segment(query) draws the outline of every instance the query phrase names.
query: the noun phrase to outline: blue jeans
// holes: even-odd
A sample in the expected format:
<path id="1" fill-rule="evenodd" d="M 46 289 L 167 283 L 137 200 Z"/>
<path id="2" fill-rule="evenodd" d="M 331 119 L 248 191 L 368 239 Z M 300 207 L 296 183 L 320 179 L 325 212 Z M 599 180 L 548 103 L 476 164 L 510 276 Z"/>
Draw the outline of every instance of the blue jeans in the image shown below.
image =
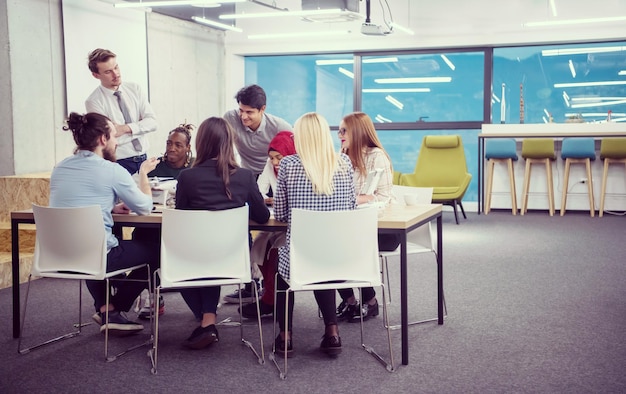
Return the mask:
<path id="1" fill-rule="evenodd" d="M 110 250 L 107 256 L 107 272 L 113 271 L 138 265 L 147 263 L 150 267 L 150 273 L 159 268 L 160 262 L 160 249 L 158 243 L 121 240 L 118 246 Z M 141 282 L 137 281 L 115 281 L 116 294 L 110 297 L 110 303 L 113 304 L 116 310 L 125 311 L 129 311 L 134 301 L 148 285 L 145 281 Z M 94 299 L 94 305 L 97 311 L 106 304 L 106 281 L 87 280 L 86 283 L 88 289 Z M 148 276 L 146 267 L 132 271 L 126 278 L 129 279 L 138 279 L 145 280 Z"/>

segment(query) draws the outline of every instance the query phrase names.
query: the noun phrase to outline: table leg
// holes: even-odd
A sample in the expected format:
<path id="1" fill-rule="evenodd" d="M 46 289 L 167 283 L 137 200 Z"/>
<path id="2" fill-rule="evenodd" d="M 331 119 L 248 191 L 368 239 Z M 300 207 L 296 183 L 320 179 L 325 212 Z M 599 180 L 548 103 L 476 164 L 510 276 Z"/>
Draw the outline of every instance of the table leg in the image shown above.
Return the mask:
<path id="1" fill-rule="evenodd" d="M 484 210 L 482 205 L 484 201 L 483 189 L 484 173 L 484 161 L 483 157 L 484 151 L 484 138 L 479 136 L 478 147 L 478 207 L 477 209 L 479 214 Z"/>
<path id="2" fill-rule="evenodd" d="M 407 253 L 407 237 L 406 230 L 399 235 L 401 236 L 400 248 L 400 287 L 401 295 L 400 293 L 401 316 L 401 340 L 402 362 L 403 365 L 409 365 L 408 336 L 408 284 Z"/>
<path id="3" fill-rule="evenodd" d="M 19 338 L 20 334 L 20 304 L 19 261 L 19 225 L 18 221 L 11 219 L 12 257 L 12 283 L 13 305 L 13 338 Z"/>
<path id="4" fill-rule="evenodd" d="M 437 218 L 437 260 L 438 270 L 437 274 L 438 282 L 438 324 L 441 325 L 444 323 L 443 298 L 444 297 L 443 282 L 443 253 L 442 230 L 442 215 L 440 214 Z"/>

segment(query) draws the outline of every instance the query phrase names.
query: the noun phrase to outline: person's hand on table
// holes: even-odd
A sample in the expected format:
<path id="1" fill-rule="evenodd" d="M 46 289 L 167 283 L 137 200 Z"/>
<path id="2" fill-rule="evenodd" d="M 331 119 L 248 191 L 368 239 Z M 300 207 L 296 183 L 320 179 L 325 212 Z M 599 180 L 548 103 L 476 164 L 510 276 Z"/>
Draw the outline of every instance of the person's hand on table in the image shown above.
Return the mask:
<path id="1" fill-rule="evenodd" d="M 126 205 L 126 204 L 122 202 L 115 205 L 112 211 L 112 213 L 119 214 L 128 214 L 132 211 Z"/>

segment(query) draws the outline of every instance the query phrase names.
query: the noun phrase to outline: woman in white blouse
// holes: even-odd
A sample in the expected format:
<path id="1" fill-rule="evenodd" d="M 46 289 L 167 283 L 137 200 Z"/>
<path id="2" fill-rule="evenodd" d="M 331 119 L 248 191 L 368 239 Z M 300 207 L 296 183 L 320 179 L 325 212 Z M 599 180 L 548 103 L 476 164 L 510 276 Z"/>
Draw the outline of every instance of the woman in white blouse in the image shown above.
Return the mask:
<path id="1" fill-rule="evenodd" d="M 341 121 L 338 135 L 341 141 L 341 151 L 348 155 L 355 171 L 354 175 L 355 189 L 357 193 L 357 203 L 362 204 L 374 202 L 388 204 L 393 197 L 392 190 L 393 170 L 390 158 L 383 148 L 371 119 L 368 115 L 362 112 L 355 112 L 345 116 Z M 337 315 L 339 319 L 354 322 L 360 321 L 358 302 L 355 297 L 352 289 L 339 289 L 342 300 L 337 309 Z M 375 291 L 371 287 L 362 289 L 363 302 L 362 307 L 364 320 L 379 315 L 379 309 Z M 378 238 L 379 250 L 384 251 L 395 250 L 401 242 L 396 234 L 379 234 Z M 382 169 L 380 180 L 372 194 L 361 194 L 368 175 L 372 170 Z"/>

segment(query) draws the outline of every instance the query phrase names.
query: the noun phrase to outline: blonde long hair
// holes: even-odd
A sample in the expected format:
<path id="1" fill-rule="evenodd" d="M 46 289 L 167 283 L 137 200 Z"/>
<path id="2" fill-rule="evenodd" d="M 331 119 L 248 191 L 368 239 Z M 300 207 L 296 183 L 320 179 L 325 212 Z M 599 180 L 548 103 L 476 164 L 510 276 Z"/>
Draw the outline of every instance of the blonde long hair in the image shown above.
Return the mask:
<path id="1" fill-rule="evenodd" d="M 314 112 L 310 112 L 301 116 L 294 124 L 294 139 L 296 150 L 304 168 L 307 177 L 313 186 L 313 191 L 318 194 L 332 195 L 334 191 L 334 184 L 333 180 L 334 174 L 338 171 L 346 171 L 348 167 L 346 162 L 342 160 L 337 152 L 335 151 L 328 123 L 322 115 Z"/>

